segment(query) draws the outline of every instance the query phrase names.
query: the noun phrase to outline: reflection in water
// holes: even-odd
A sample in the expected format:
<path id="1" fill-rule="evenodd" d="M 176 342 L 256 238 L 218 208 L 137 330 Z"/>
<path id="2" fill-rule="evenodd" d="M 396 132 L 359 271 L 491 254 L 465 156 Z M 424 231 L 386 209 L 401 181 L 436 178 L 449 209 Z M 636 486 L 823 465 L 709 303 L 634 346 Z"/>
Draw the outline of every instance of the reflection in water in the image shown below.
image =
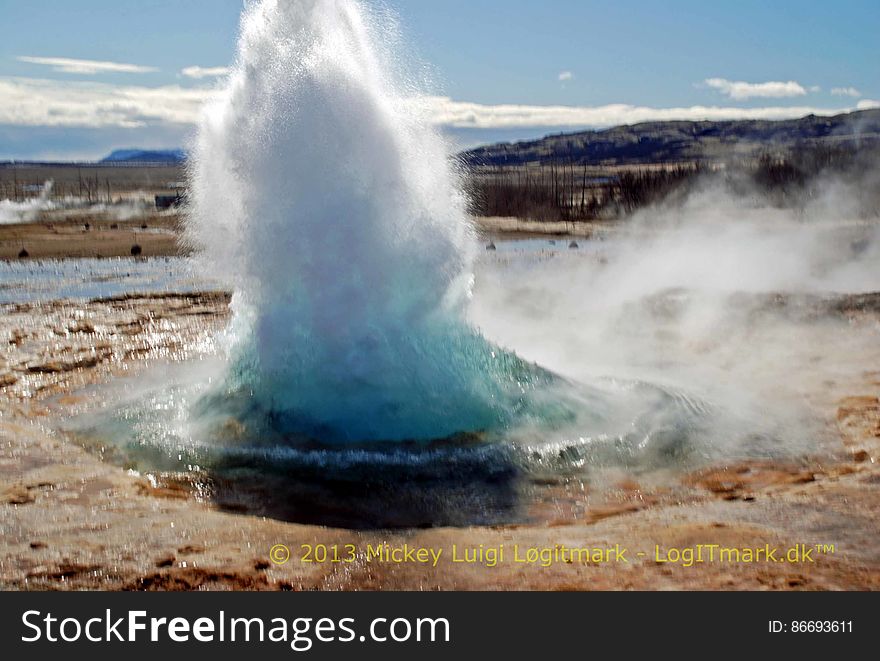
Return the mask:
<path id="1" fill-rule="evenodd" d="M 201 275 L 186 258 L 177 257 L 135 258 L 0 261 L 0 304 L 15 303 L 27 303 L 61 299 L 85 299 L 109 297 L 138 292 L 188 292 L 215 289 L 217 284 Z"/>

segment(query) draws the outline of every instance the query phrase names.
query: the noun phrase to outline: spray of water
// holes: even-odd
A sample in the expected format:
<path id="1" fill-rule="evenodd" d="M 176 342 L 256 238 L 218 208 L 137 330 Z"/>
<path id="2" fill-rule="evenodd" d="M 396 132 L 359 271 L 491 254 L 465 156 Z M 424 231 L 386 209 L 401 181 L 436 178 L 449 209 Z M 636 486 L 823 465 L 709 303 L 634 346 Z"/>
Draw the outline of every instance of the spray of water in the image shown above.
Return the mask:
<path id="1" fill-rule="evenodd" d="M 226 89 L 208 109 L 200 126 L 191 175 L 192 200 L 186 234 L 205 264 L 233 286 L 235 319 L 230 335 L 231 368 L 219 408 L 228 409 L 237 397 L 243 417 L 266 420 L 274 429 L 330 440 L 387 440 L 431 438 L 502 425 L 521 396 L 545 376 L 491 346 L 463 322 L 462 307 L 468 295 L 473 242 L 459 186 L 442 140 L 406 101 L 410 89 L 395 73 L 394 58 L 381 46 L 393 24 L 378 22 L 355 0 L 265 1 L 249 8 L 243 18 L 237 64 Z"/>
<path id="2" fill-rule="evenodd" d="M 874 227 L 808 224 L 709 190 L 670 210 L 648 209 L 614 239 L 535 261 L 487 253 L 478 261 L 456 173 L 442 140 L 410 102 L 417 91 L 397 73 L 392 20 L 371 14 L 356 0 L 264 0 L 245 11 L 234 73 L 205 113 L 193 151 L 186 235 L 200 268 L 233 290 L 233 315 L 217 370 L 187 364 L 150 382 L 119 386 L 115 405 L 78 426 L 87 438 L 112 439 L 133 466 L 172 471 L 207 471 L 235 493 L 257 498 L 257 510 L 274 516 L 345 525 L 412 525 L 490 522 L 517 517 L 519 475 L 585 475 L 623 468 L 642 471 L 723 459 L 801 455 L 815 450 L 821 435 L 803 402 L 805 377 L 817 379 L 834 366 L 815 367 L 833 341 L 876 343 L 875 336 L 848 330 L 845 318 L 824 314 L 813 299 L 780 307 L 778 291 L 806 294 L 877 289 L 877 239 Z M 435 443 L 369 442 L 444 439 Z"/>

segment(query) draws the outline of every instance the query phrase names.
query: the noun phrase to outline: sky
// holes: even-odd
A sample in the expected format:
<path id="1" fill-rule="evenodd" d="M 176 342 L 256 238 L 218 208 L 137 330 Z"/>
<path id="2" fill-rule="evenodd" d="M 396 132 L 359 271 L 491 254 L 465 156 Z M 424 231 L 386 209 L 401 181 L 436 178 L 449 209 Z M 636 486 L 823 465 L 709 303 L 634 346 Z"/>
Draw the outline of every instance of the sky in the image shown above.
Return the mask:
<path id="1" fill-rule="evenodd" d="M 433 121 L 462 148 L 501 140 L 510 141 L 583 128 L 597 128 L 656 119 L 786 118 L 880 106 L 880 4 L 877 0 L 799 1 L 614 0 L 387 0 L 382 4 L 397 15 L 408 55 L 431 80 L 427 101 Z M 233 61 L 242 0 L 0 0 L 0 160 L 86 160 L 100 158 L 116 148 L 175 148 L 186 144 L 202 103 Z"/>

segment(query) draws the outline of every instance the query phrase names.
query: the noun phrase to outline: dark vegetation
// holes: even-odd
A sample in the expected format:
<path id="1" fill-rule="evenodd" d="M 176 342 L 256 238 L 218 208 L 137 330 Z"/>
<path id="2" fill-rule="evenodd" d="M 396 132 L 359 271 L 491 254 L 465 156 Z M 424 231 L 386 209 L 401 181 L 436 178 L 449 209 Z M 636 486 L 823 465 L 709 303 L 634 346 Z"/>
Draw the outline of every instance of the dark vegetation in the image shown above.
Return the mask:
<path id="1" fill-rule="evenodd" d="M 488 216 L 511 216 L 552 221 L 602 220 L 623 217 L 642 207 L 683 195 L 711 177 L 719 179 L 736 195 L 761 196 L 772 205 L 796 207 L 818 195 L 821 184 L 835 178 L 848 183 L 856 197 L 856 212 L 865 215 L 879 215 L 880 110 L 868 110 L 829 117 L 810 116 L 786 121 L 651 122 L 602 130 L 548 136 L 540 140 L 492 145 L 462 153 L 461 160 L 467 170 L 473 213 Z"/>
<path id="2" fill-rule="evenodd" d="M 473 214 L 485 216 L 513 216 L 538 220 L 558 220 L 571 221 L 609 219 L 630 213 L 641 207 L 661 201 L 674 192 L 692 184 L 705 169 L 699 164 L 680 165 L 668 168 L 638 169 L 600 175 L 592 174 L 586 166 L 578 170 L 570 163 L 538 168 L 516 168 L 474 173 L 469 177 L 469 190 Z"/>
<path id="3" fill-rule="evenodd" d="M 116 199 L 120 194 L 130 191 L 142 191 L 147 194 L 164 194 L 176 191 L 183 183 L 186 177 L 183 165 L 167 165 L 116 163 L 112 164 L 76 163 L 30 163 L 0 162 L 0 198 L 18 201 L 40 196 L 47 181 L 53 181 L 51 197 L 57 199 L 76 197 L 89 202 L 107 202 Z"/>
<path id="4" fill-rule="evenodd" d="M 569 154 L 564 160 L 517 166 L 470 167 L 468 179 L 472 213 L 485 216 L 511 216 L 547 221 L 588 221 L 618 219 L 649 205 L 680 199 L 700 185 L 713 181 L 721 184 L 734 196 L 753 198 L 772 206 L 799 209 L 818 198 L 833 181 L 846 186 L 850 212 L 861 217 L 880 217 L 880 140 L 817 142 L 807 140 L 784 147 L 767 147 L 747 157 L 730 158 L 723 161 L 699 160 L 683 163 L 601 167 L 578 162 L 578 157 Z"/>
<path id="5" fill-rule="evenodd" d="M 856 215 L 864 217 L 880 217 L 880 141 L 863 144 L 812 145 L 792 148 L 783 153 L 763 153 L 750 168 L 734 168 L 725 174 L 725 183 L 733 193 L 741 196 L 758 193 L 769 203 L 778 207 L 799 208 L 820 197 L 829 185 L 837 184 L 846 187 L 849 206 Z"/>

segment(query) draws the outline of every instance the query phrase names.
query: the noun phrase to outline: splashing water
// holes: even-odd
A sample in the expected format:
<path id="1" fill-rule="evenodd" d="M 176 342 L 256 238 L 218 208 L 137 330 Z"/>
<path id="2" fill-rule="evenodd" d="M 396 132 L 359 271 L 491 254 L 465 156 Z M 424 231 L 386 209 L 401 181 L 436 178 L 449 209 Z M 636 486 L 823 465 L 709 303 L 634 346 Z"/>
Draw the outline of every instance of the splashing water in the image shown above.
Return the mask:
<path id="1" fill-rule="evenodd" d="M 201 122 L 191 177 L 192 205 L 186 232 L 206 265 L 220 271 L 235 289 L 235 321 L 230 335 L 233 366 L 220 399 L 229 408 L 229 393 L 246 393 L 243 416 L 268 420 L 273 428 L 331 440 L 390 440 L 436 438 L 459 432 L 490 428 L 505 422 L 518 398 L 547 376 L 496 350 L 462 321 L 474 247 L 463 198 L 442 140 L 414 110 L 394 73 L 394 59 L 381 47 L 389 22 L 378 23 L 353 0 L 266 1 L 250 8 L 243 19 L 237 64 L 226 89 Z"/>
<path id="2" fill-rule="evenodd" d="M 125 464 L 149 470 L 192 472 L 228 494 L 216 497 L 270 516 L 334 525 L 379 526 L 490 523 L 518 518 L 520 475 L 585 475 L 605 467 L 649 470 L 735 456 L 777 456 L 800 451 L 805 445 L 780 434 L 788 419 L 763 423 L 763 412 L 744 404 L 730 414 L 710 398 L 694 396 L 664 377 L 668 360 L 644 375 L 611 362 L 612 379 L 590 369 L 565 369 L 585 345 L 599 347 L 587 362 L 598 363 L 611 344 L 601 337 L 590 344 L 590 328 L 600 323 L 588 314 L 573 317 L 584 291 L 602 292 L 571 263 L 555 261 L 550 273 L 498 270 L 496 287 L 491 266 L 480 278 L 486 315 L 475 314 L 469 298 L 476 250 L 456 171 L 440 137 L 416 109 L 415 92 L 395 70 L 393 20 L 371 14 L 356 0 L 264 0 L 245 11 L 235 69 L 204 115 L 192 156 L 186 236 L 205 275 L 233 289 L 233 319 L 226 333 L 221 378 L 195 363 L 182 365 L 172 377 L 160 371 L 155 383 L 115 384 L 115 403 L 70 425 L 87 446 L 116 448 Z M 624 349 L 669 336 L 664 310 L 674 304 L 647 298 L 646 307 L 661 318 L 633 316 L 632 329 L 613 324 L 611 336 L 627 338 L 644 324 L 644 333 Z M 487 341 L 466 319 L 474 319 L 494 337 L 582 383 L 573 382 L 524 361 Z M 550 284 L 536 295 L 526 286 L 537 278 Z M 568 307 L 552 299 L 559 290 L 574 298 Z M 520 328 L 527 341 L 515 341 Z"/>

